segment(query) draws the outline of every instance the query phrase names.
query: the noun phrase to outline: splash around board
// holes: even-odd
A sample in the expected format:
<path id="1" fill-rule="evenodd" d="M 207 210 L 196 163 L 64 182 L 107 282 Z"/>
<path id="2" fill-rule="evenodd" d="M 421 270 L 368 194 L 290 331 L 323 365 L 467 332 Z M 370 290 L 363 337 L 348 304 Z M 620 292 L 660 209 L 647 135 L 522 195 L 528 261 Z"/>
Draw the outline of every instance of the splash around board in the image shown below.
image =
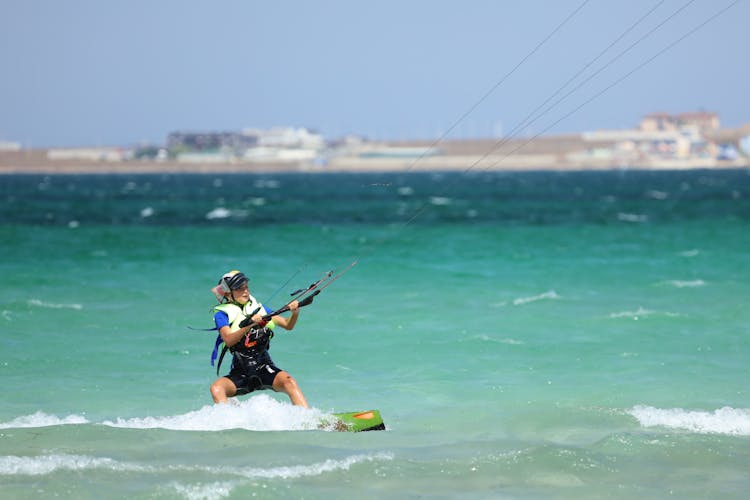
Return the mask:
<path id="1" fill-rule="evenodd" d="M 362 410 L 354 412 L 336 413 L 323 411 L 317 408 L 306 408 L 275 399 L 268 394 L 260 393 L 246 399 L 231 398 L 227 404 L 217 404 L 207 405 L 199 409 L 176 415 L 139 417 L 123 419 L 108 420 L 102 423 L 109 426 L 141 429 L 150 428 L 160 428 L 173 430 L 218 432 L 226 430 L 239 429 L 258 432 L 273 431 L 314 431 L 337 432 L 357 432 L 373 430 L 386 430 L 379 410 Z M 84 423 L 89 422 L 84 418 L 78 416 Z"/>
<path id="2" fill-rule="evenodd" d="M 336 413 L 332 414 L 333 420 L 322 422 L 322 428 L 330 429 L 343 432 L 357 432 L 381 430 L 386 430 L 385 425 L 378 410 L 367 410 L 367 411 Z"/>

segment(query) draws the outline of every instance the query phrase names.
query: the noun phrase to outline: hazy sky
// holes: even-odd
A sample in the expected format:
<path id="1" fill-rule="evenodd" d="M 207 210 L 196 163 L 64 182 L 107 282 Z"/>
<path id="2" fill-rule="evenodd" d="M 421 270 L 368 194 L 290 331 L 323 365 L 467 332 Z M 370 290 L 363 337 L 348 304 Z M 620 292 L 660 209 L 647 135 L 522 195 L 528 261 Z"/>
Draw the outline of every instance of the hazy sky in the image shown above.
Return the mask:
<path id="1" fill-rule="evenodd" d="M 331 138 L 353 133 L 377 139 L 435 138 L 455 125 L 451 135 L 459 137 L 553 133 L 636 126 L 642 115 L 655 111 L 716 110 L 727 127 L 750 122 L 749 0 L 624 0 L 377 0 L 242 1 L 152 0 L 0 0 L 0 59 L 3 69 L 0 81 L 0 140 L 21 142 L 25 147 L 164 143 L 168 132 L 180 130 L 239 130 L 246 127 L 301 126 L 312 128 Z M 731 4 L 731 8 L 686 38 L 678 40 Z M 528 123 L 524 120 L 537 108 L 541 117 Z M 653 8 L 652 14 L 627 31 Z M 624 80 L 614 83 L 647 62 Z M 561 88 L 579 72 L 573 83 Z"/>

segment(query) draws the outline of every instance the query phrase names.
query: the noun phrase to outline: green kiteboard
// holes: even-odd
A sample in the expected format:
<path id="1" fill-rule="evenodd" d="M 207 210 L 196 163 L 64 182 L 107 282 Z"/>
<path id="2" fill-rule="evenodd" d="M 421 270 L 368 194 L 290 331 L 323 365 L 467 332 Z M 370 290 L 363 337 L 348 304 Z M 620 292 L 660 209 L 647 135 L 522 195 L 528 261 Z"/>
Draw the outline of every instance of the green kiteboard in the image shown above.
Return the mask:
<path id="1" fill-rule="evenodd" d="M 378 410 L 369 410 L 365 411 L 340 413 L 333 414 L 334 420 L 331 426 L 335 431 L 352 432 L 372 431 L 379 430 L 385 430 L 385 425 Z"/>

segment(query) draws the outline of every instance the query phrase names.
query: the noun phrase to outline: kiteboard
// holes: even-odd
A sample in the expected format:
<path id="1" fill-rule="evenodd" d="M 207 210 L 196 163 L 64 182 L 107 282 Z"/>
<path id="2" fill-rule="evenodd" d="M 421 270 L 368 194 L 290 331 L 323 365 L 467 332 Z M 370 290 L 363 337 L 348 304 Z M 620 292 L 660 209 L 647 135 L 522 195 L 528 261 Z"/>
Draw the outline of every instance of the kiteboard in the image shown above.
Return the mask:
<path id="1" fill-rule="evenodd" d="M 334 420 L 328 423 L 327 427 L 337 431 L 348 432 L 356 432 L 382 430 L 386 429 L 379 410 L 367 410 L 367 411 L 336 413 L 333 414 Z"/>

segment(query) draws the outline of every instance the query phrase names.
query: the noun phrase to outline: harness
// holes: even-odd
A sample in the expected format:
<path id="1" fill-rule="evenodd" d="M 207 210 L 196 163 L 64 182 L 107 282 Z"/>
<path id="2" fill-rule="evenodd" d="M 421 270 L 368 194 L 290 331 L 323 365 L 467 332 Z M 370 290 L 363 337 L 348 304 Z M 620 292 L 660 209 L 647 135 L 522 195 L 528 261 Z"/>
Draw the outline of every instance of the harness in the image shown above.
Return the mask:
<path id="1" fill-rule="evenodd" d="M 225 344 L 220 334 L 217 336 L 211 358 L 211 366 L 218 357 L 217 376 L 227 351 L 244 355 L 255 355 L 267 351 L 270 347 L 270 340 L 274 334 L 273 330 L 275 326 L 274 321 L 270 321 L 264 326 L 257 325 L 251 328 L 245 337 L 231 347 Z M 235 331 L 245 326 L 243 322 L 247 323 L 252 316 L 258 312 L 266 313 L 265 308 L 251 295 L 251 300 L 243 306 L 233 303 L 222 304 L 215 307 L 213 311 L 227 314 L 231 330 Z M 219 347 L 224 344 L 219 356 Z"/>

